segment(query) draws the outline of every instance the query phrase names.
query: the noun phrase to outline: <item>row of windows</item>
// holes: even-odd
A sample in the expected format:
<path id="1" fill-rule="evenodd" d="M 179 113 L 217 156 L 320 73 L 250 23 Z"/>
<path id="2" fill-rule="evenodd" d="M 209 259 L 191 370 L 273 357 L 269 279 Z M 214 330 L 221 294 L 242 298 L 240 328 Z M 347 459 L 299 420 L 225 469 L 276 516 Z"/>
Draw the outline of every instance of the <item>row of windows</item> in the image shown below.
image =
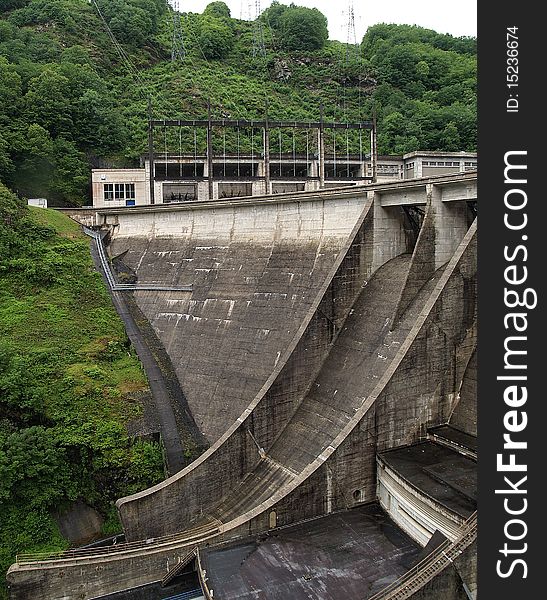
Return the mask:
<path id="1" fill-rule="evenodd" d="M 453 167 L 457 167 L 461 166 L 459 161 L 452 162 L 454 161 L 423 161 L 423 166 L 444 166 Z"/>
<path id="2" fill-rule="evenodd" d="M 108 183 L 104 185 L 104 201 L 119 200 L 135 200 L 135 183 Z"/>

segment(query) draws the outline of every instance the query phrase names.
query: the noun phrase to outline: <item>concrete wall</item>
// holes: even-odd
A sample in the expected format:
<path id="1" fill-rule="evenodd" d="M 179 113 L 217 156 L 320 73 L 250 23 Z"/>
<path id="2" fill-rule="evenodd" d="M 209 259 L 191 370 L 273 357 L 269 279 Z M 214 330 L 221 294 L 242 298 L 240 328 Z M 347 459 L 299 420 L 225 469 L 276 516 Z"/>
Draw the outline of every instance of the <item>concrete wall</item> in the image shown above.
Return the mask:
<path id="1" fill-rule="evenodd" d="M 418 591 L 408 597 L 411 600 L 437 600 L 441 598 L 444 600 L 470 600 L 469 593 L 473 599 L 477 599 L 477 543 L 475 541 L 463 551 L 463 553 L 454 560 L 454 564 L 447 567 L 443 570 L 429 582 Z"/>
<path id="2" fill-rule="evenodd" d="M 56 208 L 57 211 L 61 212 L 69 217 L 75 221 L 83 225 L 88 227 L 92 227 L 96 222 L 96 212 L 94 209 L 80 208 Z"/>
<path id="3" fill-rule="evenodd" d="M 148 213 L 119 215 L 110 250 L 113 256 L 128 251 L 123 261 L 134 269 L 140 282 L 160 281 L 165 284 L 193 284 L 193 293 L 140 291 L 135 293 L 136 302 L 150 322 L 168 352 L 197 424 L 212 443 L 233 423 L 256 395 L 270 375 L 296 333 L 363 209 L 368 196 L 362 193 L 338 201 L 273 204 L 155 213 L 152 218 Z"/>
<path id="4" fill-rule="evenodd" d="M 452 541 L 456 540 L 460 528 L 465 520 L 457 515 L 412 486 L 378 458 L 377 492 L 378 498 L 382 507 L 394 522 L 414 540 L 424 547 L 427 545 L 435 531 L 440 531 L 444 536 Z"/>
<path id="5" fill-rule="evenodd" d="M 468 298 L 464 294 L 463 274 L 475 283 L 476 271 L 476 238 L 472 231 L 462 243 L 461 254 L 449 273 L 438 273 L 433 282 L 435 288 L 428 301 L 423 301 L 423 296 L 418 296 L 406 315 L 407 325 L 425 319 L 417 334 L 409 333 L 405 343 L 408 347 L 398 363 L 394 360 L 385 376 L 388 380 L 374 401 L 374 392 L 366 400 L 368 409 L 328 460 L 324 468 L 317 471 L 284 500 L 275 506 L 278 524 L 283 525 L 338 509 L 347 508 L 376 497 L 376 453 L 402 445 L 413 443 L 424 437 L 427 427 L 447 420 L 448 412 L 461 382 L 465 368 L 476 344 L 475 313 L 475 297 L 470 289 Z M 366 390 L 365 378 L 361 374 L 364 394 Z M 437 287 L 442 285 L 442 293 L 438 293 Z M 431 300 L 437 293 L 437 300 Z"/>
<path id="6" fill-rule="evenodd" d="M 321 499 L 317 506 L 318 514 L 324 514 L 329 506 L 347 505 L 348 495 L 359 489 L 361 494 L 352 503 L 373 497 L 376 481 L 374 462 L 376 452 L 415 441 L 424 435 L 426 426 L 446 421 L 448 408 L 458 390 L 464 370 L 457 362 L 467 362 L 473 349 L 473 341 L 467 333 L 473 330 L 474 309 L 465 308 L 463 292 L 463 276 L 474 279 L 474 237 L 468 234 L 460 256 L 448 273 L 439 273 L 411 307 L 395 333 L 383 331 L 375 343 L 365 344 L 361 360 L 372 361 L 361 373 L 352 367 L 351 358 L 360 356 L 358 345 L 338 349 L 339 356 L 331 355 L 301 404 L 287 403 L 274 401 L 276 394 L 268 392 L 262 401 L 243 415 L 261 447 L 265 448 L 275 465 L 285 465 L 288 474 L 296 474 L 291 485 L 308 485 L 304 473 L 310 474 L 325 461 L 325 447 L 331 448 L 338 427 L 342 428 L 347 415 L 353 425 L 340 442 L 368 447 L 368 456 L 343 449 L 343 466 L 336 464 L 337 489 L 333 490 L 326 471 L 322 486 L 317 489 Z M 144 493 L 120 501 L 119 506 L 126 532 L 131 538 L 164 535 L 184 521 L 188 522 L 202 510 L 211 514 L 216 501 L 234 491 L 238 504 L 246 505 L 253 493 L 240 483 L 246 475 L 256 469 L 264 471 L 261 477 L 265 480 L 271 475 L 274 489 L 276 476 L 267 470 L 250 435 L 241 426 L 189 469 Z M 288 495 L 276 505 L 278 524 L 287 524 L 309 516 L 313 494 L 306 493 L 307 502 L 303 513 L 298 510 Z M 376 439 L 374 444 L 364 442 L 358 421 L 349 416 L 363 409 L 363 396 L 370 407 L 374 404 L 376 427 L 363 433 Z M 215 518 L 225 523 L 231 518 L 230 507 L 214 509 Z M 322 425 L 323 413 L 332 411 L 332 397 L 323 396 L 341 391 L 336 402 L 336 412 Z M 362 479 L 347 486 L 344 475 L 353 469 L 362 474 Z M 370 298 L 378 310 L 388 302 L 374 293 Z M 365 319 L 362 334 L 373 336 L 372 320 Z M 405 342 L 421 316 L 423 323 L 410 342 Z M 409 345 L 395 367 L 395 359 L 404 342 Z M 385 382 L 375 398 L 373 391 L 377 380 Z M 327 435 L 322 447 L 319 433 L 322 427 Z M 287 385 L 287 380 L 277 376 L 276 385 Z M 388 288 L 386 296 L 398 297 Z M 395 280 L 404 282 L 404 273 Z M 380 344 L 377 355 L 371 350 Z M 147 516 L 157 514 L 151 523 Z M 273 436 L 275 443 L 267 447 Z M 469 301 L 474 304 L 472 293 Z"/>
<path id="7" fill-rule="evenodd" d="M 475 351 L 471 357 L 466 369 L 458 399 L 449 420 L 450 424 L 459 429 L 465 432 L 475 436 L 477 435 L 477 355 Z"/>
<path id="8" fill-rule="evenodd" d="M 208 453 L 194 463 L 194 468 L 180 474 L 148 491 L 120 501 L 119 505 L 127 536 L 134 539 L 147 535 L 160 535 L 177 530 L 183 521 L 188 522 L 201 510 L 218 501 L 258 464 L 260 457 L 253 437 L 261 447 L 268 448 L 283 429 L 320 367 L 363 282 L 370 276 L 372 268 L 372 235 L 366 235 L 373 225 L 370 201 L 364 207 L 359 220 L 308 311 L 289 346 L 270 372 L 270 376 L 238 421 L 248 420 L 244 426 L 237 422 Z M 149 520 L 148 515 L 160 505 L 162 509 L 155 519 Z M 204 490 L 198 494 L 189 491 L 195 488 Z"/>

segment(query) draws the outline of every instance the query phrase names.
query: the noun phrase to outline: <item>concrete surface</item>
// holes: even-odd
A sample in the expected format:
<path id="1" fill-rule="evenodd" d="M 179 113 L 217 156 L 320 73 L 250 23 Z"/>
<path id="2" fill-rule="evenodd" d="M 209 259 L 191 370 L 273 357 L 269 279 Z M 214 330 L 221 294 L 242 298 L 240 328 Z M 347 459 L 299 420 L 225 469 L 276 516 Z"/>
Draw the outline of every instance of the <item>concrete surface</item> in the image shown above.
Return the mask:
<path id="1" fill-rule="evenodd" d="M 380 454 L 379 458 L 385 465 L 389 467 L 421 493 L 427 496 L 463 518 L 467 518 L 477 509 L 477 471 L 476 462 L 448 448 L 429 441 L 425 441 L 414 445 L 395 449 Z"/>
<path id="2" fill-rule="evenodd" d="M 202 563 L 209 576 L 209 587 L 214 590 L 214 596 L 226 600 L 303 600 L 307 599 L 326 600 L 353 598 L 365 600 L 384 586 L 399 578 L 414 562 L 419 554 L 419 547 L 396 527 L 377 505 L 368 505 L 284 529 L 273 531 L 268 536 L 242 542 L 235 546 L 204 551 L 202 555 Z"/>
<path id="3" fill-rule="evenodd" d="M 76 501 L 64 511 L 60 512 L 55 512 L 54 517 L 59 527 L 61 534 L 70 541 L 72 545 L 82 545 L 90 542 L 101 536 L 101 529 L 104 519 L 96 510 L 81 501 Z"/>
<path id="4" fill-rule="evenodd" d="M 176 292 L 134 292 L 136 302 L 153 327 L 169 354 L 197 425 L 210 442 L 214 442 L 237 419 L 266 381 L 296 332 L 362 210 L 364 201 L 362 197 L 339 202 L 257 206 L 241 209 L 222 209 L 157 215 L 151 225 L 148 215 L 129 215 L 114 232 L 111 250 L 113 255 L 128 251 L 123 260 L 136 272 L 139 283 L 161 282 L 176 285 L 192 284 L 195 288 L 191 294 Z"/>

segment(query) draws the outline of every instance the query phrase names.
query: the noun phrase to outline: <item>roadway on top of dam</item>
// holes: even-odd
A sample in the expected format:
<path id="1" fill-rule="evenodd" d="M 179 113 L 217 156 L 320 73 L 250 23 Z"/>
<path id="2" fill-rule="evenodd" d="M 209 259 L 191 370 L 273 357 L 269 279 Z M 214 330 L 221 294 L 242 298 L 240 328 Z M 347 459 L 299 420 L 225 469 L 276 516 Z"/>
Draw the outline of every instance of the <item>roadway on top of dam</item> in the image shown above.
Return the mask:
<path id="1" fill-rule="evenodd" d="M 383 206 L 425 205 L 425 187 L 433 185 L 443 189 L 443 202 L 463 201 L 477 201 L 477 170 L 471 170 L 463 173 L 448 174 L 388 182 L 359 184 L 328 188 L 312 191 L 303 191 L 271 194 L 267 195 L 179 202 L 175 203 L 161 203 L 121 207 L 83 207 L 79 209 L 61 209 L 66 212 L 75 211 L 92 211 L 98 214 L 121 214 L 145 212 L 191 210 L 205 210 L 225 207 L 282 203 L 306 202 L 329 197 L 338 198 L 373 192 L 377 193 Z"/>

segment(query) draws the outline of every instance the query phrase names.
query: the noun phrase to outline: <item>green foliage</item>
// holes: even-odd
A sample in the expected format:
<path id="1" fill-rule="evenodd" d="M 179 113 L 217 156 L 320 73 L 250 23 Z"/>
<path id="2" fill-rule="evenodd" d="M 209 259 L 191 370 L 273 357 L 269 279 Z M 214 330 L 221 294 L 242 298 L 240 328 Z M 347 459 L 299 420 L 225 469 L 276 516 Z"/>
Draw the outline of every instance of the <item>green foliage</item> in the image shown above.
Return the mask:
<path id="1" fill-rule="evenodd" d="M 26 6 L 32 0 L 1 0 L 0 4 L 0 8 L 5 11 L 8 11 L 16 8 L 20 8 Z"/>
<path id="2" fill-rule="evenodd" d="M 9 18 L 10 22 L 19 27 L 28 25 L 43 24 L 51 24 L 60 25 L 72 29 L 76 26 L 71 14 L 71 4 L 70 0 L 31 0 L 21 8 L 12 12 Z"/>
<path id="3" fill-rule="evenodd" d="M 52 205 L 82 205 L 90 202 L 90 167 L 99 164 L 121 167 L 136 166 L 147 147 L 146 128 L 147 96 L 152 94 L 154 116 L 207 117 L 207 97 L 211 98 L 214 117 L 263 119 L 267 96 L 271 119 L 317 120 L 322 101 L 327 119 L 358 120 L 368 118 L 377 111 L 380 153 L 398 153 L 413 150 L 476 150 L 476 39 L 447 36 L 418 26 L 383 24 L 370 27 L 359 47 L 326 40 L 326 22 L 320 11 L 275 2 L 261 15 L 266 55 L 252 56 L 253 23 L 232 19 L 224 2 L 211 2 L 202 14 L 186 13 L 181 16 L 186 53 L 184 61 L 171 63 L 172 21 L 165 0 L 98 0 L 102 13 L 139 72 L 140 82 L 136 82 L 112 43 L 93 5 L 81 0 L 33 0 L 0 5 L 0 180 L 24 197 L 46 196 Z M 226 152 L 237 151 L 237 138 L 229 132 L 226 137 Z M 183 133 L 183 151 L 193 152 L 193 136 Z M 251 143 L 243 135 L 240 147 L 249 152 Z M 205 150 L 205 137 L 198 135 L 199 152 Z M 350 151 L 358 151 L 357 139 L 351 139 Z M 174 135 L 170 149 L 179 149 Z M 299 139 L 296 146 L 302 150 L 304 142 Z"/>
<path id="4" fill-rule="evenodd" d="M 229 7 L 224 2 L 220 1 L 215 1 L 208 4 L 203 13 L 204 15 L 208 15 L 219 18 L 223 18 L 230 19 L 231 15 Z"/>
<path id="5" fill-rule="evenodd" d="M 288 8 L 288 6 L 280 3 L 278 0 L 273 0 L 269 7 L 261 14 L 260 18 L 267 24 L 275 30 L 279 30 L 281 26 L 280 20 L 282 16 Z"/>
<path id="6" fill-rule="evenodd" d="M 468 37 L 454 37 L 449 34 L 440 34 L 432 30 L 413 25 L 399 25 L 382 23 L 369 27 L 362 41 L 362 51 L 368 55 L 375 54 L 385 49 L 386 45 L 390 46 L 409 43 L 422 43 L 443 50 L 447 50 L 470 55 L 476 54 L 477 48 L 476 39 Z"/>
<path id="7" fill-rule="evenodd" d="M 130 347 L 122 324 L 117 317 L 100 276 L 93 268 L 87 239 L 70 219 L 55 210 L 30 209 L 0 183 L 0 341 L 0 433 L 0 565 L 4 572 L 18 552 L 51 551 L 65 548 L 67 543 L 60 535 L 52 515 L 54 509 L 80 499 L 109 516 L 110 527 L 116 527 L 116 521 L 111 515 L 114 501 L 119 497 L 144 488 L 160 480 L 163 475 L 161 448 L 153 442 L 132 441 L 127 435 L 126 424 L 143 413 L 137 398 L 148 390 L 141 367 Z M 44 132 L 37 128 L 34 133 L 37 149 Z"/>
<path id="8" fill-rule="evenodd" d="M 107 21 L 110 28 L 120 42 L 135 47 L 139 47 L 150 42 L 157 31 L 161 16 L 166 12 L 167 4 L 161 0 L 98 0 L 98 4 Z"/>
<path id="9" fill-rule="evenodd" d="M 200 19 L 199 36 L 199 44 L 205 57 L 209 59 L 221 59 L 226 57 L 230 52 L 234 44 L 234 37 L 231 29 L 227 23 L 219 18 L 207 15 Z"/>
<path id="10" fill-rule="evenodd" d="M 280 40 L 283 48 L 289 51 L 314 51 L 323 48 L 328 39 L 328 25 L 326 17 L 316 8 L 309 8 L 297 6 L 291 4 L 279 17 L 279 30 Z"/>
<path id="11" fill-rule="evenodd" d="M 374 105 L 378 114 L 379 127 L 379 150 L 384 153 L 397 153 L 420 149 L 454 151 L 463 150 L 474 151 L 476 143 L 476 41 L 468 38 L 456 38 L 415 26 L 379 24 L 369 28 L 363 39 L 361 50 L 375 72 L 379 85 L 374 94 Z"/>

